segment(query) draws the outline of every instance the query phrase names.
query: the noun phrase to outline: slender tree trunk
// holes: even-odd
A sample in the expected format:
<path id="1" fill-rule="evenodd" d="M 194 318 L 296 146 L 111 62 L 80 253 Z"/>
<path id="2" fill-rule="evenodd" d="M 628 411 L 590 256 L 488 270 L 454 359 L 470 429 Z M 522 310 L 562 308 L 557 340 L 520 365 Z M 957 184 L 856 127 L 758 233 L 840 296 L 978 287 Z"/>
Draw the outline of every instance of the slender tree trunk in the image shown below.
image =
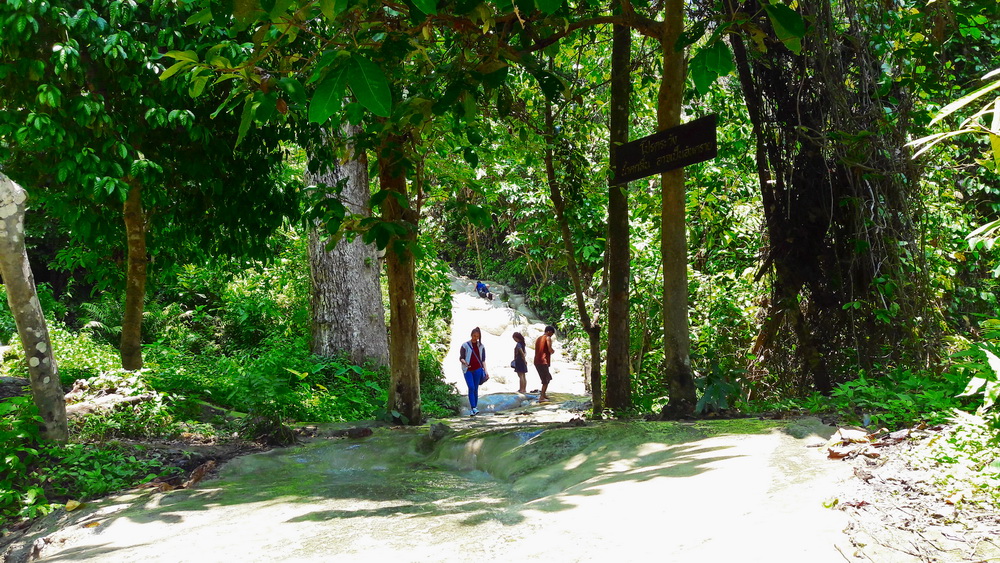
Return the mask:
<path id="1" fill-rule="evenodd" d="M 552 149 L 555 142 L 555 129 L 550 103 L 546 100 L 545 111 L 545 120 L 547 140 L 544 156 L 547 180 L 550 191 L 550 195 L 561 231 L 567 257 L 568 267 L 573 286 L 582 325 L 588 336 L 590 352 L 590 382 L 593 412 L 598 413 L 604 410 L 601 377 L 600 325 L 592 321 L 584 301 L 583 288 L 578 266 L 575 259 L 575 249 L 565 211 L 565 205 L 555 173 L 553 153 Z"/>
<path id="2" fill-rule="evenodd" d="M 612 409 L 622 410 L 631 408 L 632 402 L 628 352 L 630 347 L 629 304 L 630 253 L 630 241 L 627 184 L 609 188 L 607 264 L 609 290 L 608 313 L 607 384 L 607 406 Z M 631 43 L 631 29 L 616 24 L 613 29 L 613 41 L 611 83 L 610 147 L 612 161 L 618 146 L 627 142 L 629 133 L 628 125 L 631 84 L 629 72 Z"/>
<path id="3" fill-rule="evenodd" d="M 323 225 L 317 225 L 310 231 L 309 244 L 312 326 L 311 351 L 315 354 L 330 357 L 345 353 L 355 364 L 371 361 L 383 366 L 389 365 L 389 348 L 380 283 L 381 268 L 374 244 L 365 244 L 359 236 L 349 243 L 344 237 L 327 250 L 329 234 Z M 343 164 L 336 162 L 315 176 L 307 174 L 305 183 L 330 186 L 330 197 L 337 197 L 351 214 L 368 216 L 369 212 L 368 202 L 370 194 L 366 152 L 361 151 Z M 357 134 L 361 128 L 349 125 L 342 132 L 348 137 Z M 344 185 L 337 196 L 337 186 L 342 180 Z"/>
<path id="4" fill-rule="evenodd" d="M 24 243 L 24 221 L 26 193 L 21 187 L 0 172 L 0 253 L 0 269 L 5 287 L 9 306 L 15 321 L 28 366 L 29 377 L 33 400 L 44 422 L 39 431 L 42 437 L 49 440 L 64 442 L 68 439 L 68 432 L 64 396 L 43 313 L 40 306 Z"/>
<path id="5" fill-rule="evenodd" d="M 404 207 L 398 199 L 390 196 L 383 203 L 383 219 L 402 227 L 407 233 L 392 238 L 386 251 L 391 331 L 389 343 L 391 378 L 388 400 L 388 410 L 397 421 L 412 425 L 418 425 L 422 423 L 418 353 L 418 338 L 415 285 L 415 269 L 413 248 L 416 243 L 417 227 L 417 214 L 410 206 Z M 379 151 L 378 163 L 381 189 L 401 194 L 403 202 L 408 201 L 404 156 L 401 151 L 406 139 L 398 135 L 388 135 Z"/>
<path id="6" fill-rule="evenodd" d="M 685 214 L 685 192 L 683 167 L 662 174 L 661 251 L 663 267 L 665 375 L 670 399 L 661 414 L 665 419 L 691 415 L 696 405 L 696 397 L 689 357 L 690 341 L 688 321 L 687 252 Z M 666 0 L 662 43 L 663 75 L 658 96 L 658 129 L 663 130 L 680 125 L 682 97 L 686 74 L 684 54 L 676 49 L 677 41 L 683 29 L 683 0 Z"/>
<path id="7" fill-rule="evenodd" d="M 146 246 L 147 224 L 141 201 L 141 189 L 137 181 L 133 180 L 124 205 L 124 221 L 127 238 L 127 271 L 125 305 L 120 350 L 122 361 L 122 367 L 126 370 L 139 370 L 143 365 L 141 349 L 141 328 L 143 313 L 148 260 Z"/>

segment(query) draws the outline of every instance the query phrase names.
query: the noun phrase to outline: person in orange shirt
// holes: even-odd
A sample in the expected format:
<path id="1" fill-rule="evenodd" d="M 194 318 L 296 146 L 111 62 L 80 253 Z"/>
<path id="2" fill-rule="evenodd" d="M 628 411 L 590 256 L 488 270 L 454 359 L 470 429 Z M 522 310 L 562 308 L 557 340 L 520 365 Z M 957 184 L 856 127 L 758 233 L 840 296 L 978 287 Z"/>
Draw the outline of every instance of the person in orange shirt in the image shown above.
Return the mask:
<path id="1" fill-rule="evenodd" d="M 546 326 L 543 334 L 536 341 L 533 361 L 535 368 L 539 375 L 542 385 L 539 398 L 539 402 L 545 402 L 549 401 L 547 394 L 547 387 L 552 378 L 550 371 L 551 362 L 551 358 L 554 351 L 551 339 L 555 332 L 555 328 L 551 326 Z"/>

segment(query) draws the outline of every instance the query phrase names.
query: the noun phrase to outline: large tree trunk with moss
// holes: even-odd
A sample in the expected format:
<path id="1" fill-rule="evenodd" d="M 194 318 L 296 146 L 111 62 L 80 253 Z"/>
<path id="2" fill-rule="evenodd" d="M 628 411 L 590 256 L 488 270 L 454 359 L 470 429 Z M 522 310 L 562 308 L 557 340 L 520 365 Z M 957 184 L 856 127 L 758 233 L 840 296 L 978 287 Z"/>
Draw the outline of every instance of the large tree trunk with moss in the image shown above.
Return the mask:
<path id="1" fill-rule="evenodd" d="M 608 274 L 607 366 L 606 371 L 606 403 L 608 408 L 619 410 L 630 409 L 632 405 L 629 357 L 630 337 L 629 314 L 630 245 L 627 188 L 627 184 L 609 187 L 607 253 L 606 266 Z M 628 125 L 631 83 L 629 69 L 630 65 L 631 29 L 616 24 L 613 29 L 610 131 L 610 148 L 613 161 L 618 146 L 628 142 L 629 129 Z"/>
<path id="2" fill-rule="evenodd" d="M 146 244 L 147 222 L 142 207 L 141 197 L 142 191 L 137 181 L 133 180 L 124 205 L 124 221 L 127 239 L 127 267 L 125 308 L 123 317 L 120 350 L 122 361 L 122 367 L 126 370 L 139 370 L 143 365 L 141 349 L 142 326 L 148 258 Z"/>
<path id="3" fill-rule="evenodd" d="M 685 212 L 686 202 L 683 168 L 667 171 L 661 175 L 662 194 L 661 217 L 661 257 L 663 266 L 664 326 L 664 367 L 669 399 L 661 414 L 665 418 L 676 418 L 693 414 L 696 404 L 696 395 L 689 358 L 690 342 L 688 319 L 687 255 Z M 684 53 L 676 49 L 677 41 L 683 29 L 684 0 L 666 0 L 663 33 L 661 44 L 664 69 L 658 96 L 658 129 L 663 130 L 680 125 L 682 97 L 686 75 Z"/>
<path id="4" fill-rule="evenodd" d="M 856 372 L 856 367 L 870 368 L 870 358 L 882 356 L 884 361 L 912 361 L 925 345 L 918 319 L 927 318 L 920 274 L 905 266 L 914 231 L 916 174 L 912 161 L 902 148 L 909 103 L 905 89 L 884 93 L 883 61 L 859 22 L 877 22 L 888 15 L 876 5 L 852 1 L 802 0 L 795 10 L 809 24 L 799 46 L 785 44 L 758 0 L 727 0 L 731 18 L 748 19 L 762 34 L 749 43 L 736 34 L 730 39 L 757 146 L 756 157 L 768 244 L 760 274 L 769 273 L 772 286 L 769 308 L 752 353 L 767 369 L 760 373 L 777 373 L 784 388 L 801 388 L 803 381 L 828 394 L 839 378 Z M 900 309 L 892 323 L 880 322 L 872 312 L 889 307 L 883 300 Z M 885 113 L 886 100 L 896 96 L 892 113 Z M 880 294 L 879 282 L 898 289 Z M 862 307 L 845 311 L 845 304 L 854 302 Z"/>
<path id="5" fill-rule="evenodd" d="M 383 219 L 402 229 L 405 233 L 392 236 L 385 254 L 387 270 L 390 310 L 390 335 L 389 344 L 391 379 L 388 397 L 388 410 L 394 419 L 405 424 L 418 425 L 422 423 L 420 388 L 418 333 L 415 286 L 415 258 L 413 250 L 417 236 L 417 212 L 410 206 L 405 171 L 404 138 L 398 135 L 388 135 L 380 149 L 378 159 L 380 185 L 383 190 L 398 193 L 400 198 L 389 196 L 383 203 Z"/>
<path id="6" fill-rule="evenodd" d="M 355 363 L 373 362 L 382 366 L 389 366 L 389 349 L 380 284 L 381 269 L 375 245 L 364 243 L 359 235 L 352 242 L 343 237 L 331 246 L 331 235 L 324 225 L 318 225 L 309 232 L 309 253 L 311 280 L 312 352 L 322 356 L 332 357 L 343 354 Z M 333 164 L 316 174 L 306 174 L 306 185 L 326 185 L 331 197 L 337 197 L 350 214 L 365 216 L 369 214 L 368 202 L 370 195 L 366 153 L 362 151 L 350 155 L 344 163 L 336 159 Z M 356 134 L 361 128 L 348 126 L 344 131 L 345 136 Z"/>
<path id="7" fill-rule="evenodd" d="M 65 442 L 68 438 L 68 432 L 64 396 L 44 317 L 38 298 L 24 243 L 24 221 L 26 193 L 21 187 L 0 172 L 0 253 L 0 273 L 3 277 L 8 303 L 16 324 L 27 364 L 33 400 L 39 411 L 43 422 L 40 432 L 45 439 Z"/>

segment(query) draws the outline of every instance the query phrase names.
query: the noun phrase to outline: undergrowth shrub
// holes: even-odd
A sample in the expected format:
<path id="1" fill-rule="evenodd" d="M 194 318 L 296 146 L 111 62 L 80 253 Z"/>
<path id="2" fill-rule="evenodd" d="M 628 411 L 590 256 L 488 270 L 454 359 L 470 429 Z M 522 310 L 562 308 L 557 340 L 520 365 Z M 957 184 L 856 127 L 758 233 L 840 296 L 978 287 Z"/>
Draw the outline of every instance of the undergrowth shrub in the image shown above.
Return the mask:
<path id="1" fill-rule="evenodd" d="M 139 454 L 138 448 L 116 444 L 90 444 L 80 443 L 58 444 L 42 442 L 37 430 L 42 421 L 30 397 L 15 397 L 0 402 L 0 441 L 4 446 L 3 454 L 0 458 L 0 531 L 5 531 L 8 525 L 21 519 L 45 515 L 62 506 L 69 500 L 83 501 L 111 492 L 128 488 L 160 476 L 172 475 L 180 470 L 167 466 L 158 458 Z"/>
<path id="2" fill-rule="evenodd" d="M 124 439 L 171 438 L 183 430 L 175 418 L 164 394 L 156 391 L 148 384 L 148 370 L 128 371 L 118 369 L 103 373 L 86 381 L 86 388 L 78 399 L 83 400 L 113 393 L 128 397 L 142 397 L 142 401 L 132 404 L 119 404 L 110 409 L 102 409 L 82 417 L 76 417 L 70 420 L 70 431 L 78 440 L 90 442 L 103 442 L 113 439 Z"/>
<path id="3" fill-rule="evenodd" d="M 453 384 L 444 382 L 442 362 L 432 353 L 422 350 L 419 357 L 421 399 L 423 416 L 430 418 L 438 418 L 452 416 L 458 413 L 461 402 L 458 389 Z"/>
<path id="4" fill-rule="evenodd" d="M 973 409 L 996 430 L 1000 430 L 1000 410 L 996 407 L 1000 399 L 1000 319 L 987 319 L 980 324 L 982 340 L 956 339 L 958 345 L 961 349 L 952 355 L 953 363 L 949 368 L 949 373 L 966 384 L 960 396 L 966 398 Z"/>
<path id="5" fill-rule="evenodd" d="M 833 413 L 841 417 L 844 423 L 864 426 L 874 430 L 883 427 L 892 430 L 917 424 L 921 422 L 934 424 L 946 421 L 954 410 L 968 403 L 958 397 L 965 385 L 966 377 L 950 369 L 940 373 L 897 368 L 889 370 L 881 376 L 873 376 L 861 370 L 856 379 L 836 385 L 829 398 L 816 392 L 804 398 L 791 398 L 778 401 L 751 401 L 746 407 L 751 410 L 800 410 L 814 414 Z"/>
<path id="6" fill-rule="evenodd" d="M 945 501 L 960 508 L 963 504 L 974 504 L 994 511 L 1000 508 L 1000 446 L 995 428 L 984 418 L 961 411 L 956 411 L 947 427 L 939 434 L 933 437 L 924 448 L 915 448 L 906 453 L 909 464 L 918 468 L 933 470 L 930 484 Z"/>
<path id="7" fill-rule="evenodd" d="M 117 350 L 107 344 L 95 341 L 87 332 L 72 332 L 61 322 L 47 319 L 48 329 L 54 356 L 56 360 L 62 385 L 68 386 L 78 379 L 89 379 L 102 373 L 120 368 L 121 360 Z M 17 340 L 6 353 L 4 362 L 0 367 L 0 371 L 6 375 L 27 378 L 27 367 L 23 359 L 23 350 Z"/>
<path id="8" fill-rule="evenodd" d="M 326 358 L 310 354 L 306 341 L 301 338 L 291 342 L 274 336 L 259 350 L 238 353 L 230 356 L 192 357 L 168 348 L 158 347 L 151 349 L 150 360 L 156 365 L 150 369 L 150 376 L 156 387 L 173 395 L 202 399 L 225 408 L 272 420 L 308 422 L 324 422 L 371 419 L 387 402 L 388 370 L 371 366 L 358 366 L 343 358 Z"/>

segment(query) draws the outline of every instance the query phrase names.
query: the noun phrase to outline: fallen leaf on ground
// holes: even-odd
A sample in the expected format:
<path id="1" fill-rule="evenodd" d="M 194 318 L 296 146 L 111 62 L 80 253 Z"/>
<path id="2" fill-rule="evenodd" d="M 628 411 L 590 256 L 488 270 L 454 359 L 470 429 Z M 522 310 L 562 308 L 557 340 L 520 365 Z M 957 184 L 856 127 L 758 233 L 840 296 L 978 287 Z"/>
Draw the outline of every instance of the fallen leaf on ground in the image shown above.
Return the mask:
<path id="1" fill-rule="evenodd" d="M 871 441 L 870 437 L 865 431 L 841 428 L 840 427 L 833 437 L 833 441 L 845 444 L 854 443 L 867 443 Z"/>
<path id="2" fill-rule="evenodd" d="M 68 512 L 74 511 L 82 506 L 82 503 L 74 500 L 68 500 L 65 505 L 65 510 Z"/>
<path id="3" fill-rule="evenodd" d="M 214 468 L 215 464 L 215 460 L 209 460 L 195 469 L 192 473 L 190 478 L 182 484 L 180 488 L 189 488 L 198 483 L 210 470 Z"/>
<path id="4" fill-rule="evenodd" d="M 840 459 L 855 455 L 857 452 L 855 447 L 839 445 L 836 445 L 828 447 L 828 457 L 832 459 Z"/>

